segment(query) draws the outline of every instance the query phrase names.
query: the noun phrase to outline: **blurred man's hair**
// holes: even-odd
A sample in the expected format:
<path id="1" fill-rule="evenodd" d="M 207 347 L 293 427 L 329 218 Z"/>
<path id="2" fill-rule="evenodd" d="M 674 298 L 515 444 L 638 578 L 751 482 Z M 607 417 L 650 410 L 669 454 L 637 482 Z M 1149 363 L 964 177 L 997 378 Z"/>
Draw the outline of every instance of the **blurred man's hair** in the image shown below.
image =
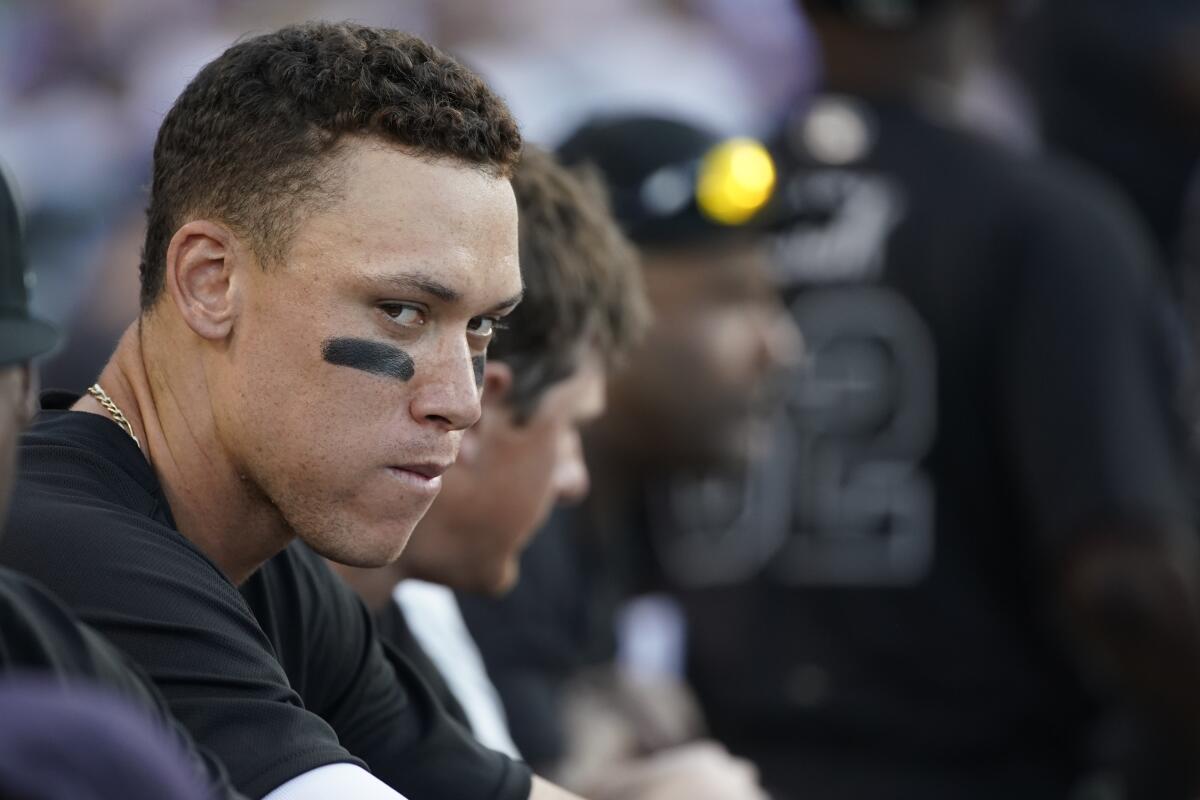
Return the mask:
<path id="1" fill-rule="evenodd" d="M 246 237 L 262 264 L 281 262 L 302 216 L 329 204 L 337 197 L 336 147 L 343 136 L 367 135 L 421 156 L 453 159 L 499 177 L 509 177 L 519 157 L 522 139 L 507 106 L 477 76 L 423 40 L 400 32 L 351 24 L 308 23 L 240 41 L 202 69 L 177 100 L 163 122 L 155 147 L 147 232 L 141 266 L 141 305 L 147 311 L 161 294 L 166 253 L 172 235 L 189 218 L 212 216 Z"/>
<path id="2" fill-rule="evenodd" d="M 533 414 L 542 395 L 555 384 L 571 376 L 581 356 L 594 347 L 609 366 L 621 358 L 637 340 L 647 324 L 648 308 L 636 253 L 609 214 L 605 192 L 595 173 L 569 170 L 544 151 L 527 145 L 513 179 L 520 220 L 520 265 L 525 288 L 524 300 L 505 321 L 505 326 L 491 346 L 489 357 L 508 364 L 515 375 L 509 402 L 518 421 L 525 421 Z"/>

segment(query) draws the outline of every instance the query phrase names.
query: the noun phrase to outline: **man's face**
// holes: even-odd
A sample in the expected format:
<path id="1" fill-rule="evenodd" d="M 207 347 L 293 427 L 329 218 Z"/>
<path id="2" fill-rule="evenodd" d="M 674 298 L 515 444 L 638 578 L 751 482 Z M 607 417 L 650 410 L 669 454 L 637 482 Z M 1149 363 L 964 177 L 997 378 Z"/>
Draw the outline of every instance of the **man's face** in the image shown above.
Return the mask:
<path id="1" fill-rule="evenodd" d="M 395 559 L 440 488 L 440 473 L 455 461 L 462 433 L 480 416 L 479 378 L 493 320 L 512 309 L 520 295 L 515 201 L 509 182 L 455 162 L 417 158 L 377 143 L 354 141 L 340 155 L 344 172 L 338 199 L 302 222 L 282 266 L 239 270 L 237 317 L 225 351 L 208 376 L 219 437 L 242 473 L 306 543 L 331 560 L 359 566 L 379 566 Z"/>
<path id="2" fill-rule="evenodd" d="M 28 364 L 0 366 L 0 532 L 4 527 L 16 471 L 16 448 L 18 437 L 31 418 L 33 405 L 32 399 L 34 392 L 31 386 L 32 371 Z"/>
<path id="3" fill-rule="evenodd" d="M 487 404 L 483 419 L 468 435 L 472 438 L 469 457 L 445 475 L 445 488 L 430 513 L 430 531 L 419 530 L 403 560 L 407 574 L 467 591 L 499 594 L 511 588 L 518 578 L 520 553 L 557 502 L 581 500 L 589 487 L 579 428 L 600 416 L 604 408 L 606 383 L 604 365 L 597 354 L 584 358 L 573 375 L 550 388 L 542 397 L 532 417 L 518 425 L 502 400 Z"/>
<path id="4" fill-rule="evenodd" d="M 798 359 L 801 347 L 798 333 L 767 278 L 767 263 L 762 248 L 747 241 L 713 247 L 681 249 L 645 254 L 646 286 L 654 313 L 653 324 L 631 362 L 614 378 L 610 422 L 625 429 L 625 437 L 641 444 L 651 458 L 677 466 L 737 465 L 753 455 L 762 444 L 769 398 L 768 379 L 783 366 Z"/>

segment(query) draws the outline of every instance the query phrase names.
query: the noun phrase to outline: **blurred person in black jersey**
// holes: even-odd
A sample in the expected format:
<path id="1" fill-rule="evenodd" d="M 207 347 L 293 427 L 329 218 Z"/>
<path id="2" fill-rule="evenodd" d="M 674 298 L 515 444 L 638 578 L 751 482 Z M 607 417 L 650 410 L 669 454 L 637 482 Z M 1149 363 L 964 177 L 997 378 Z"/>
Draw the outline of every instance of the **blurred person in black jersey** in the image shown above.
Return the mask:
<path id="1" fill-rule="evenodd" d="M 1015 155 L 966 132 L 953 111 L 960 79 L 987 50 L 1007 8 L 990 0 L 902 0 L 890 3 L 816 0 L 803 3 L 823 47 L 826 89 L 789 123 L 778 142 L 786 176 L 778 194 L 797 217 L 776 239 L 776 261 L 810 359 L 790 394 L 768 465 L 721 506 L 695 486 L 676 486 L 651 532 L 655 554 L 687 610 L 689 676 L 716 737 L 757 764 L 778 798 L 1182 798 L 1194 796 L 1200 737 L 1200 624 L 1194 518 L 1184 476 L 1191 457 L 1187 424 L 1178 410 L 1185 352 L 1150 238 L 1102 181 L 1067 165 Z"/>
<path id="2" fill-rule="evenodd" d="M 798 356 L 800 340 L 770 283 L 763 228 L 747 217 L 770 195 L 772 168 L 764 148 L 746 140 L 726 140 L 679 119 L 626 115 L 593 120 L 574 133 L 558 150 L 564 162 L 591 165 L 606 179 L 616 219 L 641 252 L 653 323 L 644 340 L 611 376 L 608 410 L 586 433 L 585 452 L 593 490 L 578 508 L 560 510 L 521 558 L 521 584 L 499 601 L 460 595 L 463 611 L 504 702 L 514 740 L 530 764 L 562 774 L 565 783 L 616 759 L 658 751 L 702 735 L 684 691 L 666 675 L 648 690 L 605 678 L 575 682 L 590 666 L 608 663 L 615 646 L 611 623 L 621 599 L 656 585 L 643 552 L 644 488 L 681 469 L 740 469 L 765 448 L 771 377 Z M 753 167 L 741 183 L 730 165 L 744 161 Z M 724 195 L 744 191 L 742 207 Z M 567 723 L 568 717 L 586 721 L 582 730 Z"/>
<path id="3" fill-rule="evenodd" d="M 222 770 L 213 759 L 199 755 L 188 737 L 170 717 L 164 701 L 124 655 L 94 631 L 81 623 L 56 599 L 35 582 L 11 570 L 0 568 L 0 796 L 50 800 L 115 800 L 168 797 L 187 799 L 234 797 Z M 26 269 L 18 210 L 13 193 L 0 166 L 0 533 L 6 520 L 16 470 L 17 438 L 32 417 L 36 404 L 35 358 L 51 351 L 59 341 L 55 328 L 29 314 L 28 286 L 33 284 Z"/>

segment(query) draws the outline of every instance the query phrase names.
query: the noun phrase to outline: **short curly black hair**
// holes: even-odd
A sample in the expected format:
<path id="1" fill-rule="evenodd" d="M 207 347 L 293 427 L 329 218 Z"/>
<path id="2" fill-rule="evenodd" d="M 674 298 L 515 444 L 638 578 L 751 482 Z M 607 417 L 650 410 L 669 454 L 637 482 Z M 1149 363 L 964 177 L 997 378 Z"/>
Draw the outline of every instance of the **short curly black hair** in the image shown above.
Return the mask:
<path id="1" fill-rule="evenodd" d="M 156 140 L 146 236 L 140 268 L 142 310 L 150 310 L 162 292 L 167 248 L 174 233 L 189 218 L 213 216 L 245 237 L 262 263 L 281 261 L 302 214 L 320 207 L 336 195 L 335 147 L 345 135 L 374 136 L 422 156 L 453 159 L 507 179 L 518 162 L 522 144 L 518 127 L 506 105 L 476 75 L 422 39 L 398 31 L 351 24 L 318 22 L 290 26 L 236 43 L 198 73 L 167 113 Z"/>

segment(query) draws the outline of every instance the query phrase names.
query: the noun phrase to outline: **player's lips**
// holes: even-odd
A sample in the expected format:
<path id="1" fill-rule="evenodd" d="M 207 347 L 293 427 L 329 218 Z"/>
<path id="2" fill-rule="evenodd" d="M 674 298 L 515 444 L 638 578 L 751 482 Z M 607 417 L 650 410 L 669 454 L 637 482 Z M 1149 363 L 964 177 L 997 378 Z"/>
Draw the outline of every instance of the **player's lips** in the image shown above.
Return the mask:
<path id="1" fill-rule="evenodd" d="M 433 462 L 393 465 L 393 468 L 415 473 L 431 480 L 440 476 L 453 464 L 453 460 L 448 462 Z"/>
<path id="2" fill-rule="evenodd" d="M 418 490 L 435 493 L 440 489 L 441 481 L 441 476 L 453 463 L 427 462 L 409 464 L 393 465 L 389 466 L 389 471 L 410 486 Z"/>

